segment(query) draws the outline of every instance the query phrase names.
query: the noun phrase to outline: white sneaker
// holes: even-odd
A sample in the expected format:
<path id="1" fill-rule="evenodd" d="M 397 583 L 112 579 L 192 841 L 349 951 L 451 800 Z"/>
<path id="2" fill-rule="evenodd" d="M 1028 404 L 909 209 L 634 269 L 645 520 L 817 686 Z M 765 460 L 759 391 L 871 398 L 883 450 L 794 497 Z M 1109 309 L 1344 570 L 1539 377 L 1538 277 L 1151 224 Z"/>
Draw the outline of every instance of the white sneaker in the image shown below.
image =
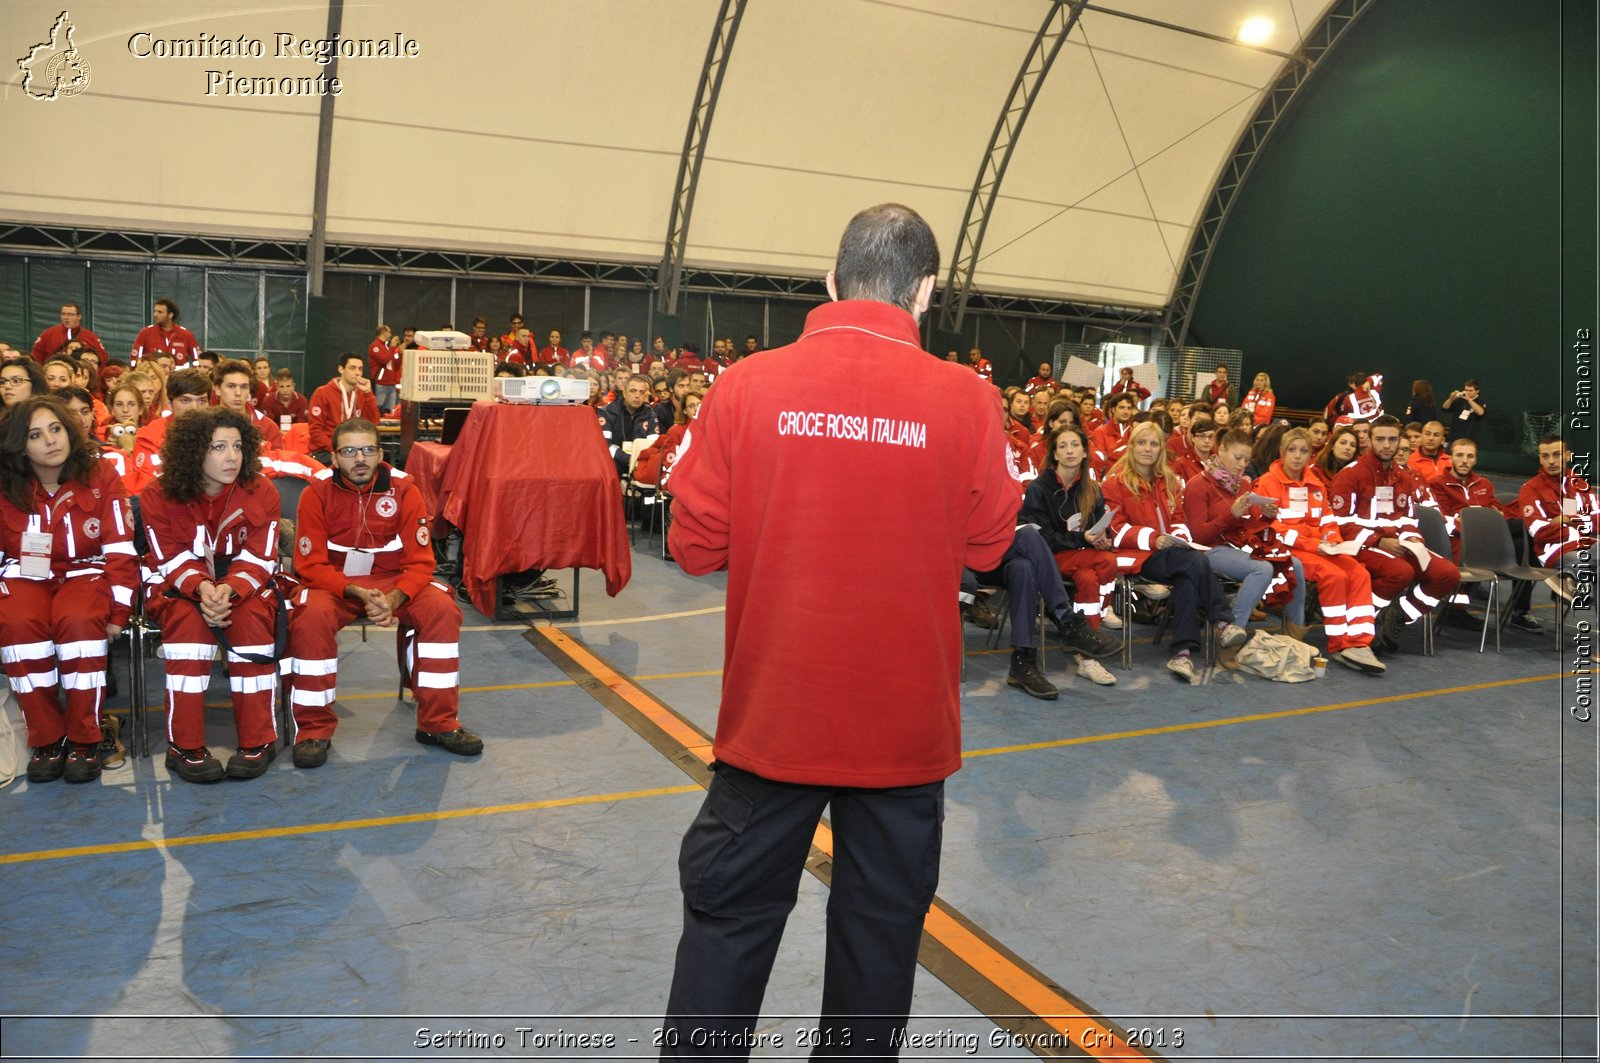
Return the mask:
<path id="1" fill-rule="evenodd" d="M 1124 625 L 1119 615 L 1113 610 L 1107 610 L 1102 613 L 1101 620 L 1101 626 L 1113 630 L 1121 630 Z"/>
<path id="2" fill-rule="evenodd" d="M 1175 675 L 1191 684 L 1200 682 L 1190 657 L 1182 655 L 1175 655 L 1167 659 L 1166 668 Z"/>
<path id="3" fill-rule="evenodd" d="M 1116 677 L 1096 660 L 1078 654 L 1076 659 L 1078 674 L 1096 685 L 1107 686 L 1116 685 Z"/>
<path id="4" fill-rule="evenodd" d="M 1334 655 L 1334 659 L 1347 666 L 1363 672 L 1374 673 L 1380 673 L 1386 671 L 1386 665 L 1377 658 L 1368 647 L 1361 646 L 1347 648 Z"/>
<path id="5" fill-rule="evenodd" d="M 1217 633 L 1218 645 L 1223 648 L 1230 648 L 1241 645 L 1250 637 L 1248 631 L 1232 623 L 1218 624 Z"/>

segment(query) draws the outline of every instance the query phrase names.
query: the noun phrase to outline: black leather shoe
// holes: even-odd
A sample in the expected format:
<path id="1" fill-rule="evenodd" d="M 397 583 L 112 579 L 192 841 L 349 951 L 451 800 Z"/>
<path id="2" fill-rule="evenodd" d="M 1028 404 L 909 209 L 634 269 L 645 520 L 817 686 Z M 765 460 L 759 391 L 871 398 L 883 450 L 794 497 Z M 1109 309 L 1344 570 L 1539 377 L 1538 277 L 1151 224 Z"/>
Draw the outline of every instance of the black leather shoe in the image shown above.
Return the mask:
<path id="1" fill-rule="evenodd" d="M 56 780 L 63 775 L 67 754 L 67 744 L 64 738 L 50 745 L 33 748 L 27 770 L 27 780 L 32 783 L 42 783 Z"/>
<path id="2" fill-rule="evenodd" d="M 448 732 L 428 732 L 420 730 L 415 731 L 416 741 L 421 744 L 437 746 L 453 754 L 461 756 L 476 756 L 483 751 L 484 745 L 481 738 L 463 728 Z"/>
<path id="3" fill-rule="evenodd" d="M 313 769 L 321 766 L 326 762 L 331 746 L 331 739 L 305 739 L 295 743 L 293 750 L 293 763 L 296 768 Z"/>
<path id="4" fill-rule="evenodd" d="M 1545 629 L 1541 623 L 1526 613 L 1519 613 L 1510 617 L 1507 622 L 1508 626 L 1529 632 L 1541 632 Z"/>
<path id="5" fill-rule="evenodd" d="M 204 746 L 194 750 L 186 750 L 176 747 L 169 746 L 166 753 L 166 765 L 169 771 L 185 781 L 193 783 L 214 783 L 224 777 L 224 766 Z"/>
<path id="6" fill-rule="evenodd" d="M 66 783 L 85 783 L 93 781 L 101 775 L 101 762 L 98 744 L 85 744 L 73 743 L 69 748 L 65 758 L 63 773 Z"/>
<path id="7" fill-rule="evenodd" d="M 1046 679 L 1037 667 L 1034 650 L 1029 649 L 1014 652 L 1011 661 L 1010 668 L 1006 681 L 1008 686 L 1019 688 L 1032 697 L 1044 700 L 1056 700 L 1058 696 L 1058 689 Z"/>
<path id="8" fill-rule="evenodd" d="M 276 747 L 274 743 L 269 743 L 260 746 L 247 748 L 239 747 L 227 763 L 226 774 L 229 779 L 254 779 L 264 774 L 276 756 Z"/>

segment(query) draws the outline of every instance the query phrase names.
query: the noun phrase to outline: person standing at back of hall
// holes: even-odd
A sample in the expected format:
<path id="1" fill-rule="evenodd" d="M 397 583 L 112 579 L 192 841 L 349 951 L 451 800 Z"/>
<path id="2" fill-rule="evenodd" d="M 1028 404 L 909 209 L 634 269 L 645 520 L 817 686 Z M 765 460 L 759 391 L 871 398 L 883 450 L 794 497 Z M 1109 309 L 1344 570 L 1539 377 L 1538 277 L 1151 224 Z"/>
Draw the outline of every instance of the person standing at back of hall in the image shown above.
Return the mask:
<path id="1" fill-rule="evenodd" d="M 819 818 L 829 808 L 835 846 L 818 1039 L 846 1054 L 892 1054 L 890 1037 L 907 1023 L 923 922 L 937 886 L 944 779 L 960 768 L 960 621 L 954 604 L 963 566 L 985 571 L 998 566 L 1013 538 L 1020 487 L 1008 472 L 998 393 L 970 369 L 931 357 L 920 345 L 917 320 L 928 308 L 938 268 L 937 242 L 927 224 L 910 208 L 887 203 L 861 212 L 847 226 L 827 286 L 833 301 L 810 312 L 799 340 L 731 367 L 705 401 L 680 450 L 675 475 L 671 553 L 691 575 L 728 569 L 725 667 L 709 794 L 682 842 L 683 929 L 667 1011 L 664 1056 L 707 1054 L 740 1059 L 753 1034 L 764 991 Z M 854 580 L 874 586 L 876 601 L 894 603 L 894 620 L 873 607 L 841 612 L 833 587 Z M 917 393 L 915 417 L 884 397 Z"/>

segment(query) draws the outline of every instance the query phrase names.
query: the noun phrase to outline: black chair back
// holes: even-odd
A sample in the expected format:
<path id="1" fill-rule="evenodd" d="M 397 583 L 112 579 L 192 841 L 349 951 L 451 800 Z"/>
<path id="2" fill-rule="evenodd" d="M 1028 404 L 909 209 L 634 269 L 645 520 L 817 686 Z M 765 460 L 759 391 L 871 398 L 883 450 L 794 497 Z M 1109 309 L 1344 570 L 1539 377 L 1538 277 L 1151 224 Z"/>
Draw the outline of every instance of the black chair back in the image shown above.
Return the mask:
<path id="1" fill-rule="evenodd" d="M 1520 567 L 1510 532 L 1503 515 L 1492 507 L 1472 506 L 1462 510 L 1459 516 L 1462 552 L 1461 561 L 1465 566 L 1504 572 Z"/>
<path id="2" fill-rule="evenodd" d="M 1431 506 L 1417 506 L 1415 510 L 1424 545 L 1432 552 L 1446 558 L 1450 558 L 1453 552 L 1449 535 L 1443 516 L 1439 510 Z"/>
<path id="3" fill-rule="evenodd" d="M 271 479 L 280 496 L 280 516 L 291 520 L 296 519 L 299 499 L 307 485 L 306 481 L 296 477 L 278 477 Z"/>

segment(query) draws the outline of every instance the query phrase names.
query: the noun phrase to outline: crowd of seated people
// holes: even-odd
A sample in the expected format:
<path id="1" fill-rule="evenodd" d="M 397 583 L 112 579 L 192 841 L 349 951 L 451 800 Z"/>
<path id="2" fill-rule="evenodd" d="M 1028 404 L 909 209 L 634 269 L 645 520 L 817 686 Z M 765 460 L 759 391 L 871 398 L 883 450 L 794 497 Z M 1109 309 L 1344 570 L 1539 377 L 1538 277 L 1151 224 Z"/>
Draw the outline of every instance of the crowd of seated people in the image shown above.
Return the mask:
<path id="1" fill-rule="evenodd" d="M 257 778 L 276 755 L 276 658 L 293 662 L 294 764 L 307 770 L 327 762 L 333 736 L 334 634 L 353 619 L 420 629 L 418 741 L 469 757 L 483 746 L 454 716 L 459 608 L 434 584 L 426 534 L 404 535 L 418 508 L 415 486 L 380 457 L 376 424 L 398 404 L 398 384 L 417 329 L 378 326 L 365 353 L 340 354 L 333 378 L 304 394 L 290 368 L 215 356 L 178 323 L 178 304 L 161 298 L 126 360 L 110 355 L 71 302 L 27 352 L 0 345 L 0 574 L 12 592 L 0 618 L 5 670 L 28 723 L 31 780 L 87 782 L 124 759 L 114 719 L 103 712 L 106 653 L 141 596 L 165 632 L 169 770 L 192 782 Z M 1099 661 L 1120 648 L 1114 592 L 1119 576 L 1137 576 L 1145 594 L 1163 601 L 1172 631 L 1166 670 L 1183 682 L 1204 681 L 1197 655 L 1212 645 L 1224 662 L 1252 636 L 1250 624 L 1278 612 L 1286 636 L 1306 642 L 1318 625 L 1333 660 L 1366 674 L 1383 674 L 1405 626 L 1456 600 L 1460 513 L 1468 506 L 1493 506 L 1538 563 L 1558 570 L 1549 587 L 1571 601 L 1594 538 L 1595 492 L 1571 469 L 1572 451 L 1555 435 L 1540 441 L 1539 468 L 1514 503 L 1501 503 L 1475 467 L 1484 403 L 1475 380 L 1437 404 L 1424 380 L 1414 385 L 1405 425 L 1383 413 L 1381 376 L 1355 373 L 1321 417 L 1296 427 L 1282 421 L 1268 374 L 1258 373 L 1237 406 L 1223 366 L 1197 400 L 1152 395 L 1125 370 L 1106 393 L 1064 385 L 1045 362 L 1026 385 L 1000 394 L 1011 462 L 1019 484 L 1019 532 L 1003 564 L 991 573 L 971 573 L 961 595 L 968 620 L 993 624 L 981 588 L 1009 588 L 1012 656 L 1007 683 L 1038 699 L 1059 693 L 1037 666 L 1037 601 L 1080 676 L 1103 686 L 1117 681 Z M 582 377 L 620 478 L 663 489 L 702 397 L 724 370 L 761 349 L 757 336 L 699 345 L 582 330 L 571 348 L 556 328 L 541 343 L 519 314 L 501 332 L 474 318 L 472 346 L 495 356 L 498 373 Z M 317 507 L 308 537 L 288 536 L 320 595 L 283 647 L 271 629 L 285 521 L 271 479 L 304 479 Z M 225 765 L 207 750 L 201 704 L 214 656 L 227 663 L 239 744 Z M 1418 530 L 1417 507 L 1437 507 L 1452 536 L 1452 557 L 1429 552 Z M 130 498 L 140 498 L 151 545 L 142 567 L 132 548 Z M 1509 623 L 1533 632 L 1530 583 L 1518 585 Z M 993 368 L 976 347 L 966 363 L 988 380 Z M 1317 622 L 1305 613 L 1313 589 Z"/>
<path id="2" fill-rule="evenodd" d="M 1460 512 L 1468 506 L 1486 506 L 1503 516 L 1519 557 L 1526 537 L 1534 563 L 1558 571 L 1544 582 L 1558 599 L 1573 601 L 1586 548 L 1595 543 L 1596 494 L 1572 468 L 1572 450 L 1555 434 L 1540 441 L 1538 470 L 1514 501 L 1497 499 L 1491 483 L 1474 472 L 1485 405 L 1477 380 L 1470 380 L 1437 407 L 1427 381 L 1414 382 L 1406 425 L 1383 411 L 1381 375 L 1356 372 L 1320 415 L 1293 426 L 1281 416 L 1268 374 L 1258 373 L 1236 408 L 1224 366 L 1196 400 L 1152 396 L 1126 368 L 1105 394 L 1064 385 L 1045 362 L 1025 386 L 1000 392 L 1011 463 L 1026 492 L 1018 522 L 1036 527 L 1055 558 L 1074 608 L 1095 629 L 1122 623 L 1111 602 L 1119 574 L 1155 584 L 1173 631 L 1167 667 L 1180 680 L 1201 681 L 1194 660 L 1209 624 L 1220 660 L 1225 663 L 1251 635 L 1247 625 L 1277 613 L 1283 635 L 1306 643 L 1320 626 L 1329 658 L 1356 671 L 1381 675 L 1407 627 L 1444 608 L 1463 616 L 1467 598 L 1459 592 Z M 1038 697 L 1056 697 L 1056 690 L 1014 642 L 1010 684 Z M 1530 613 L 1533 582 L 1514 581 L 1505 623 L 1527 632 L 1542 629 Z M 1417 517 L 1422 508 L 1437 509 L 1452 540 L 1448 557 L 1427 549 Z M 981 600 L 963 595 L 963 615 L 982 627 L 999 623 Z M 1103 671 L 1081 652 L 1068 651 L 1082 675 Z M 986 359 L 974 348 L 967 362 L 980 376 L 992 377 Z M 1308 590 L 1318 615 L 1307 621 Z"/>
<path id="3" fill-rule="evenodd" d="M 160 625 L 166 666 L 167 766 L 176 778 L 199 783 L 259 777 L 275 757 L 278 662 L 289 662 L 295 766 L 310 770 L 329 760 L 336 661 L 329 647 L 338 628 L 354 620 L 400 626 L 411 642 L 410 684 L 418 695 L 418 741 L 466 757 L 483 745 L 455 716 L 458 605 L 433 578 L 434 559 L 415 486 L 380 457 L 377 422 L 398 404 L 398 387 L 417 329 L 377 326 L 366 352 L 339 354 L 334 377 L 305 395 L 291 370 L 263 357 L 231 360 L 205 349 L 180 322 L 177 302 L 162 297 L 125 359 L 111 355 L 72 302 L 27 351 L 0 344 L 0 570 L 10 610 L 3 611 L 4 667 L 28 723 L 29 780 L 87 782 L 126 762 L 117 719 L 103 711 L 109 646 L 139 607 Z M 584 331 L 569 351 L 557 329 L 538 347 L 519 314 L 504 333 L 491 335 L 483 317 L 471 324 L 473 347 L 497 354 L 499 372 L 582 377 L 622 475 L 663 486 L 698 404 L 718 373 L 761 348 L 757 337 L 719 338 L 703 356 L 698 346 Z M 224 763 L 207 749 L 202 708 L 212 660 L 221 657 L 229 674 L 239 748 Z M 272 479 L 305 480 L 298 513 L 284 512 Z M 273 632 L 273 619 L 298 592 L 301 611 L 281 639 Z M 136 524 L 148 536 L 149 552 L 137 558 L 132 543 Z M 297 559 L 298 587 L 285 580 L 279 561 Z"/>

